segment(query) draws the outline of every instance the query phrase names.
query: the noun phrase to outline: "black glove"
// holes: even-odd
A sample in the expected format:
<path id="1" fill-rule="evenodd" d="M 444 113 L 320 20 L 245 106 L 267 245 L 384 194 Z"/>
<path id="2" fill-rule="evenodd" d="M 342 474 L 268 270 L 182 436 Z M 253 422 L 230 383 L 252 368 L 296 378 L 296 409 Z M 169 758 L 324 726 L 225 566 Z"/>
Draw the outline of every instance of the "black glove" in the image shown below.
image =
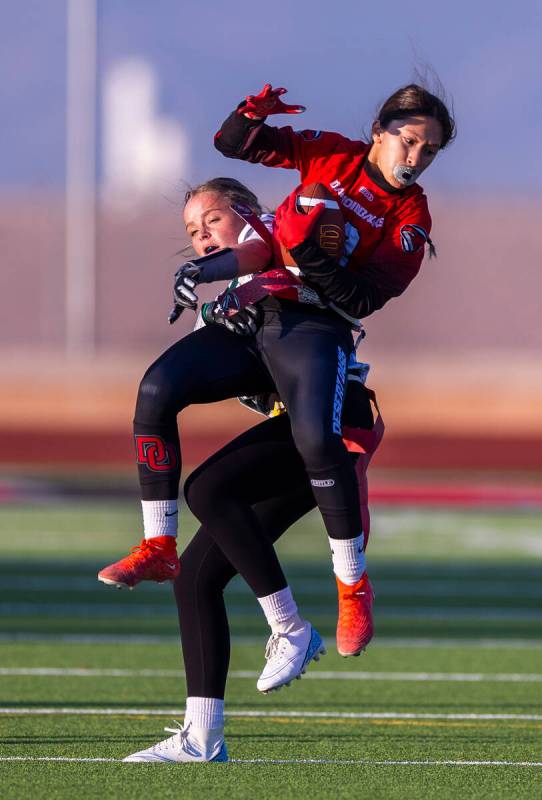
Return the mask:
<path id="1" fill-rule="evenodd" d="M 392 271 L 387 263 L 368 264 L 358 273 L 343 268 L 310 238 L 290 249 L 290 253 L 301 270 L 304 283 L 318 292 L 322 298 L 333 303 L 356 319 L 364 318 L 382 307 L 389 299 L 400 295 L 414 276 L 398 265 Z"/>
<path id="2" fill-rule="evenodd" d="M 199 283 L 210 283 L 220 280 L 230 280 L 238 275 L 239 266 L 236 254 L 231 248 L 226 248 L 187 262 L 180 267 L 175 274 L 173 295 L 174 295 L 174 307 L 169 316 L 168 320 L 171 325 L 177 320 L 185 308 L 196 309 L 198 301 L 198 297 L 194 291 L 195 286 Z"/>
<path id="3" fill-rule="evenodd" d="M 180 316 L 186 307 L 194 310 L 197 308 L 198 298 L 194 290 L 198 282 L 198 278 L 200 271 L 200 267 L 192 262 L 188 262 L 181 267 L 175 272 L 173 294 L 174 306 L 168 317 L 169 324 L 173 324 Z"/>
<path id="4" fill-rule="evenodd" d="M 195 309 L 197 306 L 198 298 L 194 291 L 195 287 L 199 281 L 198 279 L 200 271 L 200 267 L 192 262 L 188 262 L 180 267 L 175 274 L 174 282 L 173 295 L 175 304 L 185 308 L 190 308 Z"/>
<path id="5" fill-rule="evenodd" d="M 223 325 L 229 331 L 237 335 L 248 336 L 254 335 L 262 324 L 263 318 L 263 310 L 257 305 L 249 304 L 231 316 L 226 316 L 221 304 L 217 301 L 214 302 L 205 304 L 202 308 L 202 318 L 206 324 L 216 324 Z"/>

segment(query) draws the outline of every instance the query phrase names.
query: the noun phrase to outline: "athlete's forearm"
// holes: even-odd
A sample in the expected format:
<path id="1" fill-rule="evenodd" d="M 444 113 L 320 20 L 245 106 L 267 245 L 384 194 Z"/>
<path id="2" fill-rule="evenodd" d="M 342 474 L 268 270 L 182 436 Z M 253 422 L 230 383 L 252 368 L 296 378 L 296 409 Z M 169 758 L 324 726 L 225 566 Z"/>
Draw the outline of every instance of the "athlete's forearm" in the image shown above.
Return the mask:
<path id="1" fill-rule="evenodd" d="M 268 245 L 261 240 L 255 239 L 242 243 L 232 248 L 236 256 L 238 264 L 238 275 L 241 276 L 259 272 L 270 267 L 270 263 L 272 259 L 272 253 Z"/>
<path id="2" fill-rule="evenodd" d="M 317 245 L 308 239 L 290 251 L 302 271 L 305 282 L 319 292 L 325 300 L 332 301 L 354 318 L 363 318 L 383 307 L 388 300 L 401 294 L 410 282 L 411 276 L 396 274 L 383 264 L 366 264 L 361 273 L 354 273 L 340 266 Z"/>
<path id="3" fill-rule="evenodd" d="M 214 140 L 214 145 L 224 156 L 247 161 L 251 163 L 261 163 L 266 166 L 278 166 L 288 168 L 296 168 L 295 159 L 290 139 L 291 129 L 271 127 L 260 120 L 249 119 L 235 111 L 224 121 Z"/>
<path id="4" fill-rule="evenodd" d="M 262 120 L 249 119 L 235 110 L 225 119 L 216 135 L 215 133 L 214 142 L 215 148 L 227 157 L 245 159 L 245 152 L 249 150 L 254 139 L 258 134 L 264 124 Z"/>
<path id="5" fill-rule="evenodd" d="M 270 247 L 262 240 L 254 239 L 235 246 L 214 251 L 208 255 L 193 259 L 182 266 L 176 273 L 176 279 L 188 277 L 196 284 L 207 283 L 231 279 L 261 271 L 269 265 L 272 255 Z"/>

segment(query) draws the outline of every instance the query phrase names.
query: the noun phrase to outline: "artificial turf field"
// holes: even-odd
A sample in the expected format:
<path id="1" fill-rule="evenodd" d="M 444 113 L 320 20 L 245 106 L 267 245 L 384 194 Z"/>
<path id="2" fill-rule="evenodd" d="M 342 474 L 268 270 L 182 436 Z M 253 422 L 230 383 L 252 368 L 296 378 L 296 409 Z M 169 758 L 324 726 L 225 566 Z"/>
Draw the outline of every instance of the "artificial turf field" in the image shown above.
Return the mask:
<path id="1" fill-rule="evenodd" d="M 325 537 L 316 514 L 286 535 L 280 551 L 302 612 L 313 621 L 328 642 L 328 655 L 289 689 L 263 697 L 255 689 L 267 633 L 258 607 L 239 581 L 232 585 L 227 595 L 234 639 L 227 696 L 229 764 L 187 765 L 120 764 L 119 759 L 168 735 L 162 729 L 183 716 L 184 692 L 175 612 L 170 586 L 142 585 L 133 592 L 118 592 L 95 582 L 96 569 L 127 551 L 139 526 L 137 503 L 46 503 L 23 508 L 0 506 L 0 798 L 175 797 L 236 797 L 505 798 L 542 797 L 542 536 L 539 513 L 376 510 L 369 552 L 370 570 L 377 592 L 375 641 L 360 659 L 341 659 L 334 653 L 335 593 Z M 185 540 L 195 524 L 184 516 Z"/>

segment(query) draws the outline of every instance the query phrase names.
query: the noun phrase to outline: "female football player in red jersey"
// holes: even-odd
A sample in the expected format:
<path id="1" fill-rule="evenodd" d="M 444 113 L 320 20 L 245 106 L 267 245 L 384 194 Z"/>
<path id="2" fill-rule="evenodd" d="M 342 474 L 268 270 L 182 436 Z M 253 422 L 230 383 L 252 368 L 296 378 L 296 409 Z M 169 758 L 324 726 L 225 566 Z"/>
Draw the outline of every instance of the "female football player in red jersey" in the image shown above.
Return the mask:
<path id="1" fill-rule="evenodd" d="M 355 308 L 358 317 L 364 317 L 381 307 L 392 297 L 400 295 L 419 271 L 431 224 L 426 197 L 416 180 L 454 136 L 454 123 L 443 101 L 420 86 L 412 84 L 398 90 L 386 100 L 373 123 L 371 144 L 351 140 L 336 133 L 271 127 L 264 123 L 267 115 L 301 110 L 301 106 L 286 106 L 280 98 L 285 89 L 273 90 L 268 83 L 259 95 L 247 97 L 227 119 L 215 137 L 215 146 L 226 156 L 264 165 L 300 170 L 302 183 L 321 181 L 336 196 L 346 221 L 347 239 L 344 256 L 338 264 L 322 258 L 305 227 L 297 228 L 301 221 L 292 215 L 278 228 L 278 234 L 302 268 L 305 281 L 325 292 L 326 299 Z"/>

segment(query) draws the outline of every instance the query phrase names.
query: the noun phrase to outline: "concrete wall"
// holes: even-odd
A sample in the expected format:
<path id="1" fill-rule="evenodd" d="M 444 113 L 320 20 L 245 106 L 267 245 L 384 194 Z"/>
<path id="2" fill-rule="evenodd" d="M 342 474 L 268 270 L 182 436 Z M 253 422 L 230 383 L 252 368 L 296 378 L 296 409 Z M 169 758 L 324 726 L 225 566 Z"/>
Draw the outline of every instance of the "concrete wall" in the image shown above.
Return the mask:
<path id="1" fill-rule="evenodd" d="M 524 200 L 503 205 L 468 198 L 443 201 L 437 198 L 432 204 L 434 223 L 433 235 L 439 258 L 425 261 L 419 275 L 404 296 L 391 302 L 367 322 L 368 340 L 381 350 L 406 350 L 409 354 L 439 351 L 455 352 L 466 350 L 539 352 L 542 345 L 542 326 L 539 322 L 539 299 L 542 294 L 542 239 L 540 232 L 541 209 Z M 172 273 L 183 258 L 175 254 L 185 243 L 180 217 L 180 206 L 175 196 L 150 207 L 124 214 L 99 209 L 97 249 L 97 348 L 159 351 L 190 327 L 192 316 L 188 314 L 172 329 L 165 323 L 170 306 Z M 53 196 L 0 198 L 0 240 L 2 244 L 2 269 L 0 273 L 0 335 L 3 345 L 62 348 L 64 332 L 64 212 L 62 198 Z"/>

